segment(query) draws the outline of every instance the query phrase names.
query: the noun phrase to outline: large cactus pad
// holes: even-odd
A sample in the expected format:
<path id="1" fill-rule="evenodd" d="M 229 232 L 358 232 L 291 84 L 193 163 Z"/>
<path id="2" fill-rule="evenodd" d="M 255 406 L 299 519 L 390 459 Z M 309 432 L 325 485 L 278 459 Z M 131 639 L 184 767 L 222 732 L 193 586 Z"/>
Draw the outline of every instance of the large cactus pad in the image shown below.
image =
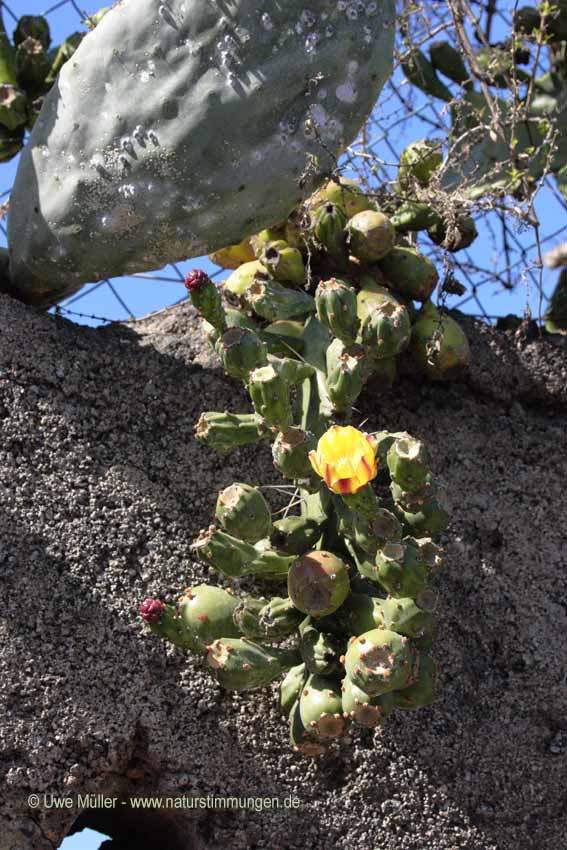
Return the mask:
<path id="1" fill-rule="evenodd" d="M 301 198 L 310 193 L 339 153 L 354 139 L 391 71 L 394 15 L 392 0 L 304 0 L 165 0 L 120 0 L 81 44 L 49 93 L 20 163 L 12 195 L 9 224 L 10 272 L 14 294 L 36 304 L 52 304 L 90 280 L 147 270 L 219 249 L 285 217 Z"/>

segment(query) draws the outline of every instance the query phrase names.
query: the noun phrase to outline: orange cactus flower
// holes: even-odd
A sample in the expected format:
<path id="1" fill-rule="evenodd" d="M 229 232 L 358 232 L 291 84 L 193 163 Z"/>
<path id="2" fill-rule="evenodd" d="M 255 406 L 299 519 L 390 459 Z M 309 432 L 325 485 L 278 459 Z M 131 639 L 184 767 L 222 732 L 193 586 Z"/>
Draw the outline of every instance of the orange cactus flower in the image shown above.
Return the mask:
<path id="1" fill-rule="evenodd" d="M 328 429 L 318 441 L 317 450 L 309 452 L 309 458 L 315 472 L 322 478 L 333 492 L 343 495 L 356 493 L 368 484 L 377 474 L 377 465 L 372 438 L 351 426 L 344 427 L 335 425 Z"/>

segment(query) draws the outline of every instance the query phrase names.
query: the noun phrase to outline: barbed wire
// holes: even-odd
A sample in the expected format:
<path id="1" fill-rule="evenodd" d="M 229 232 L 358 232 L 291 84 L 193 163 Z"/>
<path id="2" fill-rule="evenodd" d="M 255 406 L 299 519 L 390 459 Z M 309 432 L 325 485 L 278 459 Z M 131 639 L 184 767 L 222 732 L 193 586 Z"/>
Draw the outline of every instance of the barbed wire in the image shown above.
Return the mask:
<path id="1" fill-rule="evenodd" d="M 401 0 L 394 72 L 360 136 L 340 160 L 340 171 L 357 178 L 367 191 L 378 192 L 394 187 L 401 153 L 408 143 L 422 137 L 451 141 L 459 88 L 447 83 L 454 100 L 445 103 L 409 83 L 403 59 L 411 51 L 423 51 L 434 41 L 442 37 L 467 53 L 470 66 L 476 61 L 471 45 L 490 46 L 495 38 L 513 35 L 514 2 L 504 5 L 493 0 L 454 0 L 420 4 Z M 532 185 L 527 199 L 469 200 L 465 192 L 475 178 L 463 170 L 463 180 L 453 192 L 445 192 L 443 202 L 447 211 L 458 205 L 477 214 L 480 236 L 469 248 L 454 255 L 418 237 L 414 241 L 441 268 L 467 286 L 463 297 L 453 296 L 447 305 L 490 323 L 510 312 L 504 304 L 502 312 L 492 309 L 489 299 L 500 293 L 524 290 L 523 315 L 541 317 L 554 280 L 544 278 L 542 246 L 553 246 L 564 230 L 564 225 L 542 233 L 536 207 L 554 203 L 564 218 L 567 205 L 547 167 L 535 191 Z M 211 276 L 220 281 L 228 273 L 213 266 L 205 257 L 173 264 L 161 270 L 87 285 L 52 311 L 75 321 L 111 325 L 117 322 L 139 318 L 145 310 L 136 295 L 128 291 L 128 282 L 165 284 L 182 287 L 188 270 L 205 265 Z M 476 128 L 485 134 L 505 132 L 502 102 L 518 117 L 525 105 L 519 94 L 514 64 L 504 100 L 500 91 L 497 97 L 479 72 L 477 80 L 490 108 L 484 125 Z M 63 8 L 72 8 L 82 31 L 90 13 L 74 0 L 62 0 L 47 7 L 43 15 L 50 20 Z M 536 44 L 531 78 L 550 69 L 543 50 Z M 178 304 L 186 299 L 184 292 L 175 295 L 169 287 L 157 299 L 159 308 Z M 18 2 L 17 14 L 11 3 L 0 0 L 0 7 L 13 22 L 26 13 L 25 2 Z M 104 311 L 87 307 L 95 294 L 99 305 L 104 294 Z M 0 191 L 0 204 L 7 202 L 10 186 Z M 434 189 L 428 197 L 438 203 L 440 191 Z M 0 219 L 0 231 L 7 240 L 5 223 Z"/>

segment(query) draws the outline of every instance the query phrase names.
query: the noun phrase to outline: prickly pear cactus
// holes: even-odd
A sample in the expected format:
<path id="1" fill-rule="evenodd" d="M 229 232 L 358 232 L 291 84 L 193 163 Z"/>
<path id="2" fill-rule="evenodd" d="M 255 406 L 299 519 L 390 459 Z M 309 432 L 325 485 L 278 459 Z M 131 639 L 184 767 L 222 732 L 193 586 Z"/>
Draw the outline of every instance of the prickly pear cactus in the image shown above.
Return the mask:
<path id="1" fill-rule="evenodd" d="M 192 549 L 234 594 L 200 585 L 184 595 L 175 608 L 157 600 L 145 600 L 140 611 L 152 631 L 182 649 L 201 652 L 222 688 L 242 691 L 265 686 L 281 677 L 280 706 L 288 721 L 292 747 L 306 757 L 322 756 L 356 728 L 376 728 L 395 710 L 420 709 L 437 699 L 437 669 L 429 654 L 436 630 L 438 598 L 434 585 L 443 554 L 433 538 L 445 531 L 449 522 L 442 486 L 433 473 L 428 445 L 405 432 L 366 433 L 353 423 L 355 403 L 369 380 L 376 395 L 390 388 L 398 363 L 421 380 L 440 381 L 458 379 L 470 362 L 466 337 L 456 322 L 429 301 L 437 282 L 437 271 L 430 261 L 406 243 L 404 233 L 351 181 L 337 177 L 276 225 L 214 255 L 232 272 L 219 288 L 201 271 L 192 271 L 185 280 L 192 303 L 204 320 L 206 332 L 227 374 L 244 381 L 254 413 L 204 413 L 196 426 L 196 438 L 209 448 L 225 454 L 241 446 L 271 441 L 273 462 L 294 494 L 280 519 L 267 498 L 273 491 L 237 481 L 218 494 L 215 524 L 201 532 Z M 274 587 L 274 598 L 239 593 L 242 577 L 260 582 L 261 592 Z M 423 162 L 407 157 L 404 179 L 410 181 Z M 424 229 L 432 221 L 421 216 Z"/>
<path id="2" fill-rule="evenodd" d="M 392 0 L 338 3 L 334 0 L 278 3 L 238 0 L 228 4 L 204 0 L 122 0 L 109 9 L 64 67 L 47 97 L 20 162 L 11 202 L 9 229 L 11 291 L 30 303 L 50 305 L 90 280 L 153 269 L 240 242 L 246 236 L 286 216 L 334 164 L 337 155 L 354 139 L 392 68 L 394 12 Z"/>

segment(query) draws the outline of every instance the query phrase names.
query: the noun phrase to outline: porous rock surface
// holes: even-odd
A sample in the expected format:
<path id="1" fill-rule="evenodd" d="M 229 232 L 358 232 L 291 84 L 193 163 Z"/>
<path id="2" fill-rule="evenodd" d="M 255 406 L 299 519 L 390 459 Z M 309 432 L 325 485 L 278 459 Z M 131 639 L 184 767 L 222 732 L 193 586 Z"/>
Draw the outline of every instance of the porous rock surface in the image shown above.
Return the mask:
<path id="1" fill-rule="evenodd" d="M 225 377 L 208 351 L 192 309 L 186 303 L 137 323 L 103 329 L 79 327 L 0 296 L 0 599 L 0 850 L 53 850 L 70 831 L 92 826 L 114 837 L 108 848 L 315 850 L 554 850 L 565 845 L 567 830 L 567 602 L 565 581 L 567 374 L 566 348 L 466 321 L 475 359 L 468 382 L 438 388 L 403 379 L 388 396 L 375 400 L 369 387 L 359 408 L 367 429 L 409 430 L 432 445 L 435 467 L 447 485 L 453 521 L 445 539 L 446 565 L 438 581 L 444 603 L 435 655 L 441 666 L 445 699 L 427 710 L 396 713 L 383 729 L 359 735 L 324 759 L 304 759 L 293 753 L 271 689 L 239 695 L 222 692 L 202 665 L 150 636 L 137 617 L 137 603 L 150 594 L 173 600 L 185 586 L 209 576 L 191 557 L 190 541 L 210 520 L 216 492 L 234 480 L 275 482 L 267 444 L 221 458 L 194 442 L 193 427 L 202 409 L 248 410 L 248 401 L 237 383 Z M 204 797 L 208 795 L 280 799 L 280 810 L 131 812 L 120 803 L 130 797 Z M 118 796 L 116 810 L 78 808 L 77 794 Z M 71 798 L 73 808 L 62 810 L 47 806 L 52 797 Z M 39 808 L 27 805 L 30 793 L 39 795 Z M 290 796 L 299 800 L 299 808 L 283 808 Z"/>

